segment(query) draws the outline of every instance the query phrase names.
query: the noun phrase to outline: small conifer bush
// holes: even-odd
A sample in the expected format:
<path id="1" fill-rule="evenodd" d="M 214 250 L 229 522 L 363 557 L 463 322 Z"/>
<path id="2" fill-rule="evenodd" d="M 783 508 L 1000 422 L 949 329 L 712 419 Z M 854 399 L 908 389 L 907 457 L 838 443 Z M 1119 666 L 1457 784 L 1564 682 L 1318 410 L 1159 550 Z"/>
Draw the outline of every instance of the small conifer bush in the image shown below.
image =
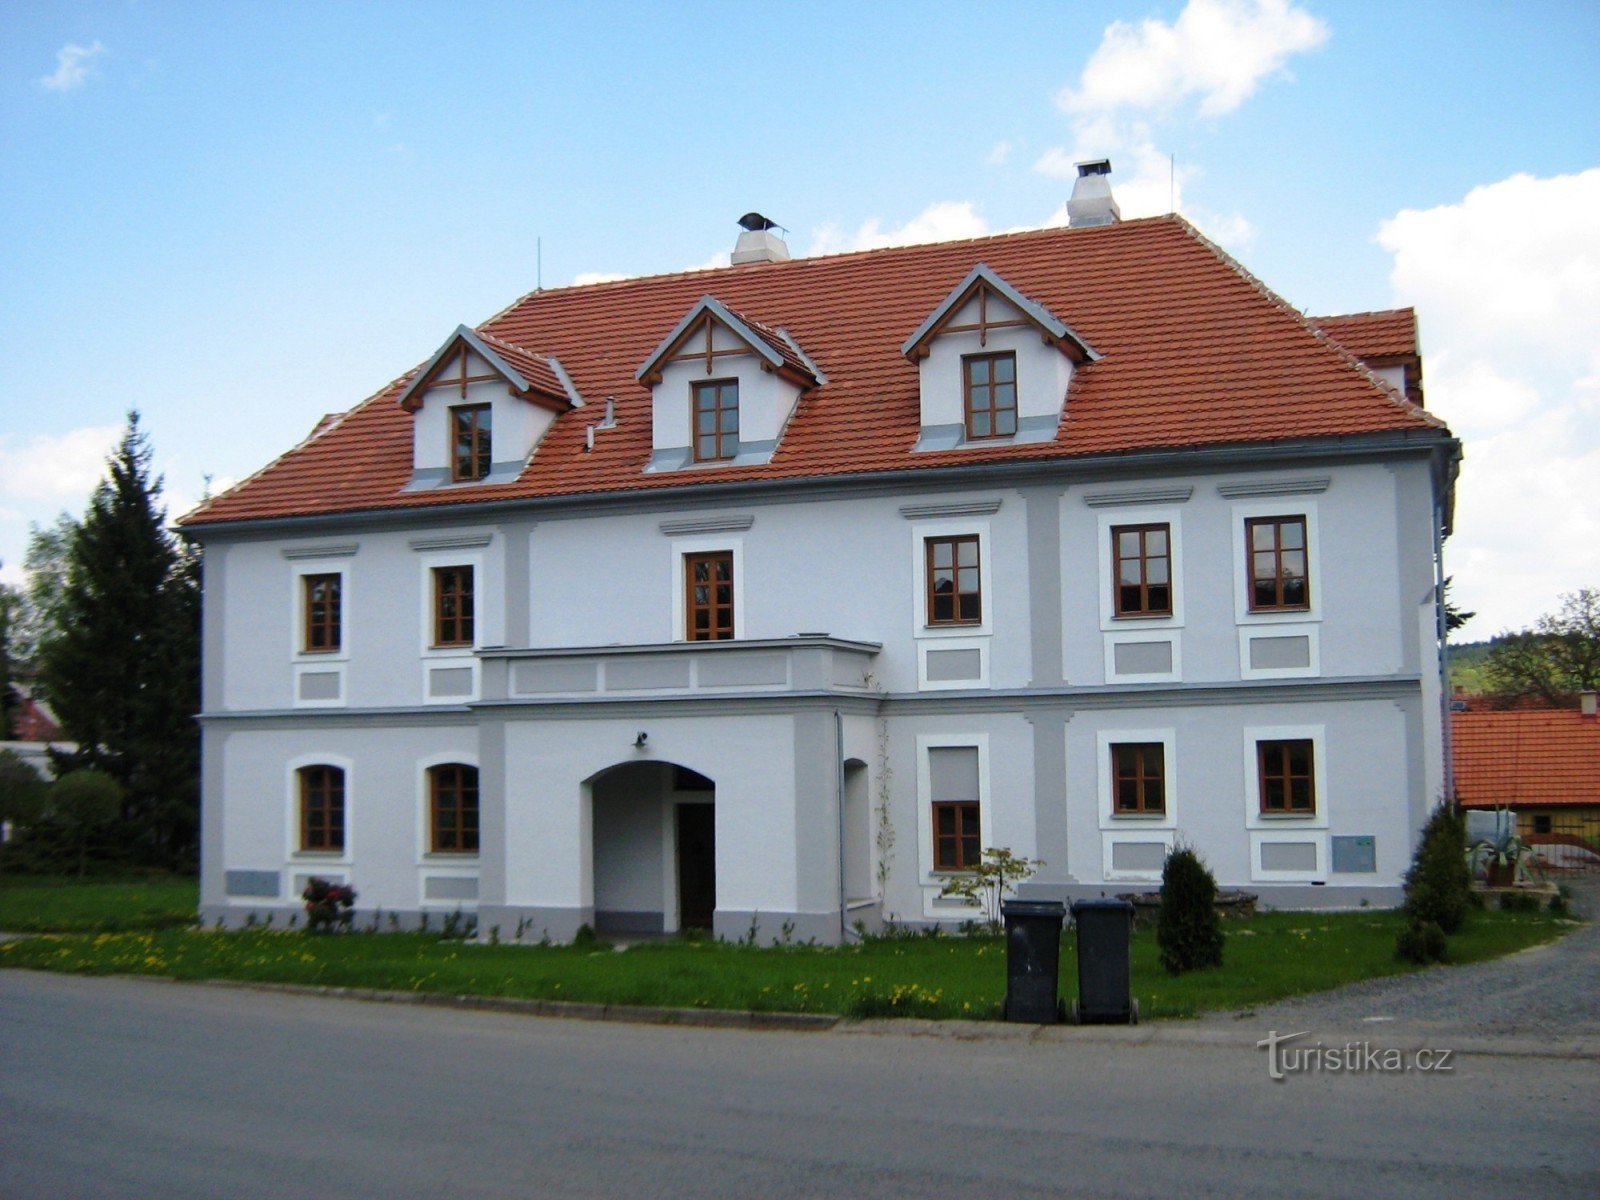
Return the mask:
<path id="1" fill-rule="evenodd" d="M 1398 957 L 1419 964 L 1426 964 L 1443 960 L 1446 949 L 1446 936 L 1438 924 L 1432 921 L 1411 921 L 1399 934 L 1396 948 Z"/>
<path id="2" fill-rule="evenodd" d="M 1195 850 L 1186 846 L 1178 846 L 1167 858 L 1164 866 L 1157 930 L 1161 966 L 1171 975 L 1222 965 L 1224 937 L 1215 903 L 1217 892 L 1216 881 Z"/>
<path id="3" fill-rule="evenodd" d="M 1471 874 L 1467 864 L 1465 823 L 1460 808 L 1442 802 L 1433 812 L 1424 828 L 1410 868 L 1405 877 L 1404 911 L 1413 923 L 1433 922 L 1447 935 L 1459 932 L 1472 904 Z"/>

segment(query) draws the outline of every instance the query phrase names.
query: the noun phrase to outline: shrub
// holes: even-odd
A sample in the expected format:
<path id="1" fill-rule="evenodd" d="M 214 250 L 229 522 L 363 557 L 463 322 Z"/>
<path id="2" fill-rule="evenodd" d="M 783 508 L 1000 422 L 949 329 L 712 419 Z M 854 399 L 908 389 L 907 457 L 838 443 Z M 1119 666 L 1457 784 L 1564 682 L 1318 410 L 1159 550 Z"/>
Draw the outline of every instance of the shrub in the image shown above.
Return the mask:
<path id="1" fill-rule="evenodd" d="M 1446 935 L 1435 921 L 1411 921 L 1401 932 L 1397 939 L 1396 951 L 1399 958 L 1423 965 L 1443 960 L 1446 949 Z"/>
<path id="2" fill-rule="evenodd" d="M 312 934 L 348 929 L 352 920 L 356 893 L 354 888 L 345 884 L 338 884 L 322 878 L 311 878 L 302 894 L 307 915 L 306 932 Z"/>
<path id="3" fill-rule="evenodd" d="M 1192 847 L 1178 846 L 1167 858 L 1164 865 L 1157 933 L 1161 965 L 1171 975 L 1221 965 L 1223 957 L 1223 934 L 1215 903 L 1217 891 L 1216 880 Z"/>
<path id="4" fill-rule="evenodd" d="M 1500 895 L 1499 907 L 1505 911 L 1524 913 L 1531 913 L 1539 911 L 1541 904 L 1540 896 L 1527 892 L 1505 892 Z"/>
<path id="5" fill-rule="evenodd" d="M 1424 828 L 1411 865 L 1405 877 L 1405 898 L 1403 909 L 1413 924 L 1433 922 L 1447 935 L 1460 931 L 1472 902 L 1471 874 L 1468 866 L 1465 824 L 1460 810 L 1452 804 L 1442 803 L 1434 809 Z"/>

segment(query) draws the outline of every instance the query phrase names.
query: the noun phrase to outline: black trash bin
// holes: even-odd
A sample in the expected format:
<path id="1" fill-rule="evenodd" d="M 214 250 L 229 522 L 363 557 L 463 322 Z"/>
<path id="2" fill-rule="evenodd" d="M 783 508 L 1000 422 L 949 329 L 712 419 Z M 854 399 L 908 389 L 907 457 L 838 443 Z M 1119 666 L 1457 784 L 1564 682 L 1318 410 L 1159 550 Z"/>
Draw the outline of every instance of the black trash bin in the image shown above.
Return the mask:
<path id="1" fill-rule="evenodd" d="M 1002 1015 L 1008 1021 L 1042 1024 L 1057 1024 L 1061 1018 L 1059 995 L 1059 960 L 1060 938 L 1066 910 L 1060 901 L 1005 901 L 1002 906 L 1007 948 L 1007 989 Z"/>
<path id="2" fill-rule="evenodd" d="M 1074 902 L 1072 912 L 1077 931 L 1078 997 L 1070 1006 L 1074 1023 L 1139 1023 L 1138 1002 L 1131 997 L 1131 941 L 1133 905 L 1125 900 L 1099 899 Z"/>

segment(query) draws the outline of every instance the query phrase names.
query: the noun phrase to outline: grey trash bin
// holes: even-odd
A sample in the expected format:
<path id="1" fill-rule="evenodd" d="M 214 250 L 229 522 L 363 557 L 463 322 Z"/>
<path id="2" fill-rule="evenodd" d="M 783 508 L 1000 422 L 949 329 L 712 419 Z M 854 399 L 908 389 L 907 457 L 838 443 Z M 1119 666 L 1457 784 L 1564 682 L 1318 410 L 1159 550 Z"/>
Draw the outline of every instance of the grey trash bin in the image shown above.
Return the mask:
<path id="1" fill-rule="evenodd" d="M 1077 928 L 1078 997 L 1071 1005 L 1072 1020 L 1077 1023 L 1139 1023 L 1138 1002 L 1131 997 L 1131 941 L 1133 905 L 1125 900 L 1099 899 L 1074 902 L 1071 911 Z"/>
<path id="2" fill-rule="evenodd" d="M 1058 901 L 1006 901 L 1002 906 L 1007 948 L 1007 989 L 1002 1015 L 1008 1021 L 1053 1025 L 1061 1020 L 1059 993 L 1059 955 L 1061 932 L 1066 912 L 1065 905 Z"/>

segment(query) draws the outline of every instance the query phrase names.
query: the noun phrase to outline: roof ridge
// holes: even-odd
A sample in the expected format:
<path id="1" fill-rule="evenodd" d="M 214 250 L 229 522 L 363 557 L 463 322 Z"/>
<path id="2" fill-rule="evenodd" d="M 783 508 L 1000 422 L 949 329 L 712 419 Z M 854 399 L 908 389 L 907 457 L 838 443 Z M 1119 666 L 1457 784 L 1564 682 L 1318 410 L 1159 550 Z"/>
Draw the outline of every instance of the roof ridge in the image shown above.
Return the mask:
<path id="1" fill-rule="evenodd" d="M 1313 318 L 1291 304 L 1241 264 L 1238 260 L 1201 232 L 1181 214 L 1173 214 L 1180 225 L 1196 242 L 1207 249 L 1264 298 L 1297 321 L 1309 333 L 1367 381 L 1389 403 L 1437 428 L 1448 428 L 1442 419 L 1406 398 L 1404 394 L 1370 368 L 1335 339 L 1318 327 Z"/>
<path id="2" fill-rule="evenodd" d="M 1309 320 L 1316 321 L 1372 319 L 1395 316 L 1400 314 L 1409 313 L 1415 318 L 1415 307 L 1410 304 L 1393 308 L 1378 310 L 1362 310 L 1344 313 L 1330 313 L 1308 317 Z"/>
<path id="3" fill-rule="evenodd" d="M 580 284 L 574 283 L 528 291 L 483 323 L 490 324 L 506 315 L 530 298 L 569 291 L 607 288 L 721 272 L 737 272 L 742 275 L 757 271 L 775 272 L 803 264 L 824 261 L 832 262 L 856 256 L 864 257 L 927 249 L 931 247 L 958 246 L 1020 238 L 1068 233 L 1082 235 L 1146 224 L 1184 219 L 1177 213 L 1169 213 L 1120 221 L 1107 226 L 1075 227 L 1064 225 L 1046 225 L 1019 227 L 962 238 L 938 239 L 884 246 L 859 248 L 796 256 L 780 261 L 693 267 L 650 274 L 630 275 Z"/>

